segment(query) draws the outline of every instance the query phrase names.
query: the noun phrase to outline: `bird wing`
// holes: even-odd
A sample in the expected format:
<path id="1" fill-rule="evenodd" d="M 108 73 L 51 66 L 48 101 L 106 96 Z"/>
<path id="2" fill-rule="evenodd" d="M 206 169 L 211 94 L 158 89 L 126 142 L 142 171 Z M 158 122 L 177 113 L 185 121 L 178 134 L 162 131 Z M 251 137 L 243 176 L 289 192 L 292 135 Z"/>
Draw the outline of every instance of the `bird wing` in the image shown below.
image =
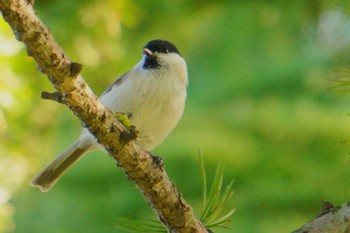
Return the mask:
<path id="1" fill-rule="evenodd" d="M 126 77 L 128 73 L 129 72 L 126 72 L 113 82 L 104 92 L 101 96 L 101 97 L 103 96 L 112 90 L 114 87 L 119 86 L 120 86 Z"/>

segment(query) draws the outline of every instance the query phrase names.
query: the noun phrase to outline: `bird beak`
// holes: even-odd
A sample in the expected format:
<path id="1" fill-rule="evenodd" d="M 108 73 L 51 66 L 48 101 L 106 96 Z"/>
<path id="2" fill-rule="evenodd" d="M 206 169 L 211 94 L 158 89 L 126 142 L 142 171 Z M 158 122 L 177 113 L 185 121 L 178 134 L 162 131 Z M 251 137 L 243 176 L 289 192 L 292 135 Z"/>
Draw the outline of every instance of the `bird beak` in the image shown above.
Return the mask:
<path id="1" fill-rule="evenodd" d="M 154 54 L 152 51 L 147 48 L 145 48 L 144 47 L 143 52 L 147 57 L 152 57 Z"/>

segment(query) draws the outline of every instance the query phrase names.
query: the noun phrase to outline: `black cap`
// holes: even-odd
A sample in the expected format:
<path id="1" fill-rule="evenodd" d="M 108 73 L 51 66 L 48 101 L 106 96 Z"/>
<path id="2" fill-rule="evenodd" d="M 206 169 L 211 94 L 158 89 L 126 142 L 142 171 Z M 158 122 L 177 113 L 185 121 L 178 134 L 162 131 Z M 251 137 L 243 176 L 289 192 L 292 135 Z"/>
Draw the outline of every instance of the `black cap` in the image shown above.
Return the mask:
<path id="1" fill-rule="evenodd" d="M 178 50 L 175 45 L 168 41 L 164 40 L 156 39 L 158 40 L 153 40 L 147 43 L 144 47 L 152 51 L 152 52 L 165 53 L 176 53 L 180 55 L 179 51 Z"/>

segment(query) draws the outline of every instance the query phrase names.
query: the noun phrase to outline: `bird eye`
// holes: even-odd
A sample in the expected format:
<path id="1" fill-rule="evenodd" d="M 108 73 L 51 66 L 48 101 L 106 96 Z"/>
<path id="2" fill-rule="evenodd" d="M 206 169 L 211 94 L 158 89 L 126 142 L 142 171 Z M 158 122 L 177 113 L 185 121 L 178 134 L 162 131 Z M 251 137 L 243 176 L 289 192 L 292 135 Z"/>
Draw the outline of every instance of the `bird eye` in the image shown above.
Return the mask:
<path id="1" fill-rule="evenodd" d="M 145 48 L 144 47 L 143 52 L 147 57 L 152 57 L 153 56 L 153 52 L 147 48 Z"/>

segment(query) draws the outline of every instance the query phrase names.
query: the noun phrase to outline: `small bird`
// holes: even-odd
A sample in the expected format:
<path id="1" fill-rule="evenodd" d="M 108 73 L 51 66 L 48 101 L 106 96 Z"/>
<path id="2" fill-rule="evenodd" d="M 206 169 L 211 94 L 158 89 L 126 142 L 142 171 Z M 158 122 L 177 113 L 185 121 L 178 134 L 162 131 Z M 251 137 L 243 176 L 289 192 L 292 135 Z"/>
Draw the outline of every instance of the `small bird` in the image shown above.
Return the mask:
<path id="1" fill-rule="evenodd" d="M 126 114 L 129 118 L 131 124 L 135 126 L 138 132 L 139 144 L 145 149 L 150 151 L 160 144 L 165 139 L 178 123 L 183 113 L 187 94 L 188 75 L 186 62 L 179 52 L 175 45 L 165 40 L 151 40 L 144 46 L 142 59 L 129 71 L 124 74 L 118 79 L 101 95 L 100 99 L 103 104 L 113 112 Z M 95 138 L 85 127 L 78 140 L 48 165 L 31 181 L 31 185 L 38 188 L 44 192 L 48 191 L 71 166 L 74 163 L 85 154 L 100 147 Z"/>

